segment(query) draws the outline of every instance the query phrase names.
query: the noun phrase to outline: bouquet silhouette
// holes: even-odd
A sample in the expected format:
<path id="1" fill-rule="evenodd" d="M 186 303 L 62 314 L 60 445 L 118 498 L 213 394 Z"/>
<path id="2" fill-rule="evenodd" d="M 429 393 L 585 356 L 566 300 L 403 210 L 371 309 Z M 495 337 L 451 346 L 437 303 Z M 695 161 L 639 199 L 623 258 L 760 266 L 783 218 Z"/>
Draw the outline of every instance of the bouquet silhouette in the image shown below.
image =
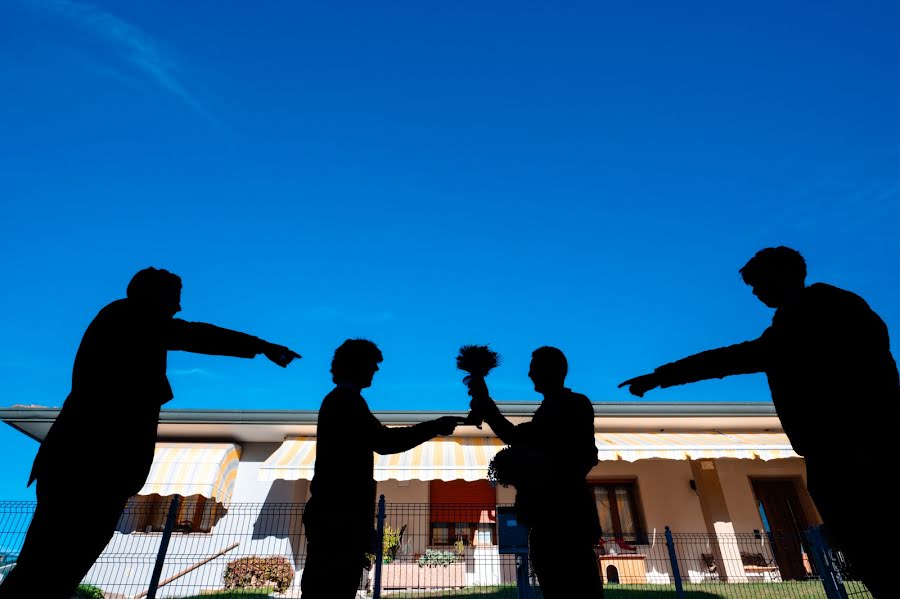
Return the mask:
<path id="1" fill-rule="evenodd" d="M 492 369 L 500 364 L 500 356 L 485 345 L 466 345 L 461 348 L 456 360 L 458 369 L 468 373 L 462 382 L 468 386 L 475 378 L 484 379 Z M 483 418 L 479 410 L 474 405 L 464 423 L 464 424 L 473 425 L 480 429 L 483 422 Z"/>

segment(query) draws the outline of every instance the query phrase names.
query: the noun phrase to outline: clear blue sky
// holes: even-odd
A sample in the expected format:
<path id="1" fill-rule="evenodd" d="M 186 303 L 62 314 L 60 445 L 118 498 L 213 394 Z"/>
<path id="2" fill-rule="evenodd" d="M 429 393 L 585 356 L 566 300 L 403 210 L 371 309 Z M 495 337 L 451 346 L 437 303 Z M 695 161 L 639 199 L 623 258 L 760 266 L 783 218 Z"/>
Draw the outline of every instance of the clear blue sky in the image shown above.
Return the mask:
<path id="1" fill-rule="evenodd" d="M 526 376 L 530 351 L 543 343 L 561 347 L 571 359 L 570 386 L 600 401 L 630 401 L 618 381 L 698 350 L 756 337 L 772 316 L 740 280 L 736 270 L 761 247 L 786 244 L 805 253 L 812 281 L 826 281 L 862 294 L 900 336 L 898 209 L 900 190 L 900 6 L 895 2 L 352 2 L 255 3 L 45 0 L 10 0 L 0 4 L 0 247 L 4 255 L 0 318 L 0 404 L 61 405 L 67 395 L 73 358 L 85 328 L 100 308 L 122 295 L 133 272 L 152 264 L 183 276 L 183 317 L 234 328 L 291 346 L 305 357 L 284 371 L 265 361 L 172 354 L 169 371 L 176 397 L 168 408 L 316 408 L 330 386 L 328 366 L 332 350 L 347 337 L 366 336 L 380 344 L 386 359 L 367 397 L 373 409 L 463 409 L 468 403 L 453 359 L 461 344 L 490 342 L 507 360 L 488 380 L 498 400 L 537 400 Z M 770 397 L 763 376 L 750 376 L 651 393 L 648 400 L 763 401 Z M 37 444 L 4 425 L 0 429 L 0 498 L 30 498 L 23 484 Z"/>

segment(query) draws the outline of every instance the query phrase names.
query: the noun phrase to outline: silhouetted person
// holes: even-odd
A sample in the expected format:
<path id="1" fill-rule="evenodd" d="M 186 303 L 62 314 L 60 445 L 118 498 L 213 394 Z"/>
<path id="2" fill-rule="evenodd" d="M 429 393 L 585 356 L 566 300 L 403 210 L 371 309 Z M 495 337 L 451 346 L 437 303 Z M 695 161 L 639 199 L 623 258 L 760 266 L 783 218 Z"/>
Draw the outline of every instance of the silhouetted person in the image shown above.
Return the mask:
<path id="1" fill-rule="evenodd" d="M 560 349 L 545 346 L 533 351 L 529 374 L 535 388 L 544 398 L 530 422 L 514 425 L 502 415 L 490 396 L 483 378 L 473 377 L 469 383 L 473 409 L 478 409 L 497 436 L 509 446 L 504 463 L 494 462 L 497 468 L 511 472 L 517 491 L 516 504 L 518 520 L 530 528 L 529 543 L 530 557 L 544 597 L 548 599 L 564 598 L 595 599 L 604 596 L 594 547 L 599 541 L 601 531 L 594 496 L 586 481 L 587 474 L 599 462 L 594 433 L 594 410 L 589 398 L 564 386 L 569 364 Z"/>
<path id="2" fill-rule="evenodd" d="M 360 392 L 371 385 L 383 356 L 376 345 L 369 340 L 353 339 L 344 342 L 334 353 L 331 370 L 336 386 L 324 399 L 318 415 L 315 471 L 311 486 L 311 497 L 304 512 L 303 521 L 307 536 L 307 558 L 301 583 L 303 599 L 339 599 L 355 597 L 363 570 L 368 564 L 366 553 L 376 553 L 376 541 L 373 528 L 376 484 L 373 478 L 374 453 L 389 454 L 406 451 L 439 435 L 451 435 L 462 418 L 446 416 L 407 427 L 390 428 L 383 425 L 371 412 Z"/>
<path id="3" fill-rule="evenodd" d="M 275 345 L 252 336 L 202 323 L 195 323 L 173 318 L 180 310 L 181 278 L 164 270 L 148 268 L 137 273 L 128 285 L 126 299 L 115 300 L 100 311 L 85 332 L 75 359 L 71 391 L 38 452 L 28 485 L 36 479 L 37 507 L 15 567 L 0 587 L 0 599 L 41 596 L 50 599 L 68 599 L 109 541 L 128 498 L 136 494 L 143 486 L 153 461 L 160 407 L 174 397 L 166 376 L 167 351 L 173 350 L 251 358 L 261 352 L 282 368 L 299 356 L 284 346 Z"/>
<path id="4" fill-rule="evenodd" d="M 666 387 L 737 374 L 766 372 L 774 405 L 792 445 L 806 460 L 808 489 L 830 533 L 848 557 L 854 569 L 877 598 L 889 597 L 890 553 L 873 549 L 881 532 L 874 528 L 869 515 L 894 513 L 889 494 L 874 487 L 860 497 L 858 484 L 876 485 L 885 480 L 884 456 L 893 455 L 892 441 L 898 413 L 898 370 L 890 352 L 887 326 L 862 298 L 847 291 L 820 282 L 805 287 L 806 265 L 801 255 L 791 248 L 781 247 L 761 249 L 740 271 L 745 282 L 766 306 L 776 309 L 771 325 L 758 339 L 693 355 L 622 383 L 639 396 L 656 387 Z"/>

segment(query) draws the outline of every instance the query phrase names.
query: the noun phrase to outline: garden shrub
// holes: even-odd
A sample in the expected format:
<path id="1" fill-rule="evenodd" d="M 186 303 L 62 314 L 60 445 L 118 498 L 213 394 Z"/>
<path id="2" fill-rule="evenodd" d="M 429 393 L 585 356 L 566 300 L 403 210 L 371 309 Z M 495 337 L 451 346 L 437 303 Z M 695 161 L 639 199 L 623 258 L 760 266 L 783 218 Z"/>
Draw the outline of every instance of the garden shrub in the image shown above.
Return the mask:
<path id="1" fill-rule="evenodd" d="M 80 584 L 77 588 L 73 598 L 78 599 L 104 599 L 104 595 L 102 589 L 92 585 L 86 584 Z"/>
<path id="2" fill-rule="evenodd" d="M 385 526 L 384 530 L 383 545 L 383 563 L 389 563 L 395 560 L 400 550 L 407 525 L 405 524 L 399 529 L 395 529 L 389 526 Z"/>
<path id="3" fill-rule="evenodd" d="M 403 537 L 407 528 L 405 523 L 401 528 L 397 529 L 387 526 L 384 527 L 383 540 L 383 546 L 382 563 L 389 564 L 395 560 L 402 549 Z M 371 566 L 375 559 L 375 554 L 367 553 L 366 557 L 369 563 L 367 569 Z"/>
<path id="4" fill-rule="evenodd" d="M 460 556 L 454 551 L 443 551 L 430 549 L 426 549 L 425 554 L 419 557 L 417 564 L 421 567 L 429 566 L 427 567 L 446 566 L 452 564 L 457 563 L 461 560 Z"/>
<path id="5" fill-rule="evenodd" d="M 270 587 L 274 586 L 277 592 L 283 592 L 291 586 L 294 576 L 294 570 L 288 559 L 282 556 L 266 557 L 251 556 L 232 561 L 227 564 L 224 573 L 225 589 L 249 589 Z"/>

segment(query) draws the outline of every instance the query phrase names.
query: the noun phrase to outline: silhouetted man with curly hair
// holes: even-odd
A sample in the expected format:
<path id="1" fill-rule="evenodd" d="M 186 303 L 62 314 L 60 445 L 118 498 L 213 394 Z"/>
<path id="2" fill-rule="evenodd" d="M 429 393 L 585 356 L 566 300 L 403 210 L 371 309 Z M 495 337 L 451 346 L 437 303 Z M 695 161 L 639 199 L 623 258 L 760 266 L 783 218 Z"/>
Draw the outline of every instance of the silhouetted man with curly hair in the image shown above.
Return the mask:
<path id="1" fill-rule="evenodd" d="M 406 427 L 391 428 L 383 425 L 370 411 L 360 391 L 370 386 L 383 355 L 373 342 L 361 339 L 346 340 L 335 352 L 331 368 L 332 377 L 336 386 L 324 399 L 318 415 L 316 457 L 314 476 L 310 486 L 311 496 L 304 513 L 303 520 L 308 540 L 307 560 L 304 566 L 301 588 L 304 599 L 349 599 L 355 597 L 363 570 L 369 563 L 366 554 L 375 553 L 377 540 L 373 531 L 376 484 L 374 478 L 374 453 L 389 454 L 406 451 L 439 435 L 451 435 L 462 419 L 448 416 Z"/>

